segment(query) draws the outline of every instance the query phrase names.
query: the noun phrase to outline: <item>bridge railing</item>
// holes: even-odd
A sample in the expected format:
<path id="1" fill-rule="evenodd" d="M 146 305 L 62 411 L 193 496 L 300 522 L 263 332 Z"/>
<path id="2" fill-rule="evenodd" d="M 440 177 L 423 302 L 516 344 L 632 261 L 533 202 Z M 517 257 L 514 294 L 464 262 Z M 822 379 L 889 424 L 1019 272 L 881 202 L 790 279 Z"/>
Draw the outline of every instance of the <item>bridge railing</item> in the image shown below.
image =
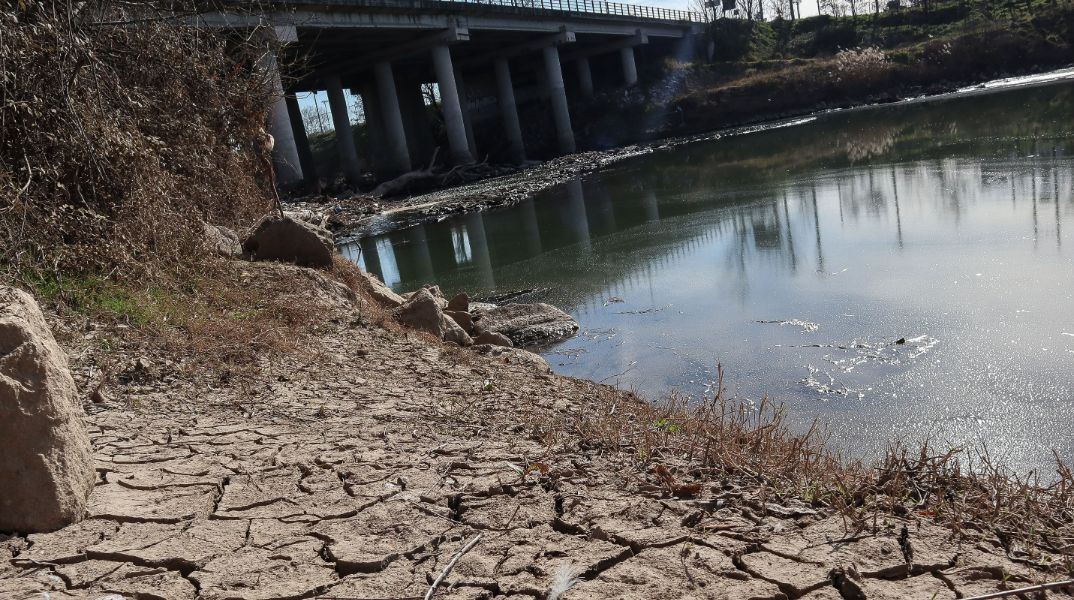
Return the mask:
<path id="1" fill-rule="evenodd" d="M 438 3 L 451 4 L 462 4 L 496 6 L 539 11 L 551 11 L 584 14 L 622 16 L 637 18 L 682 22 L 702 22 L 703 16 L 699 13 L 690 11 L 599 0 L 439 0 Z"/>
<path id="2" fill-rule="evenodd" d="M 327 5 L 358 6 L 383 9 L 402 8 L 410 10 L 427 10 L 448 9 L 462 13 L 482 11 L 539 14 L 543 12 L 580 15 L 607 16 L 617 16 L 673 22 L 703 22 L 703 16 L 697 12 L 598 0 L 323 0 Z"/>

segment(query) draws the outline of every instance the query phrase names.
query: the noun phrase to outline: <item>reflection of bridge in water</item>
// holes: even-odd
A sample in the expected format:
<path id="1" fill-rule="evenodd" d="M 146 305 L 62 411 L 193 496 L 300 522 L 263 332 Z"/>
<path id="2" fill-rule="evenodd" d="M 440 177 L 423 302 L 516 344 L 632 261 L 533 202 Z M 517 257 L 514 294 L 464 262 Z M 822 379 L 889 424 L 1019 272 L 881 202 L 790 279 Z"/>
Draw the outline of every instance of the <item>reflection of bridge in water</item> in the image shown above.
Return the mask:
<path id="1" fill-rule="evenodd" d="M 1002 161 L 984 165 L 956 160 L 851 168 L 829 172 L 814 180 L 784 182 L 751 193 L 701 194 L 649 178 L 638 181 L 634 172 L 612 173 L 566 184 L 559 189 L 507 210 L 472 214 L 367 239 L 343 249 L 345 254 L 398 289 L 411 290 L 425 283 L 440 283 L 449 292 L 485 293 L 529 288 L 549 282 L 563 289 L 567 307 L 579 313 L 602 306 L 609 297 L 637 293 L 644 297 L 656 274 L 701 251 L 712 255 L 714 270 L 697 276 L 716 277 L 745 304 L 751 292 L 751 266 L 761 260 L 793 276 L 808 273 L 830 278 L 845 257 L 826 249 L 826 235 L 846 236 L 860 224 L 889 231 L 892 250 L 901 252 L 914 243 L 913 223 L 921 224 L 921 214 L 939 215 L 956 228 L 979 204 L 1009 202 L 1025 217 L 1027 233 L 1038 247 L 1050 237 L 1061 248 L 1064 205 L 1074 210 L 1069 159 L 1049 164 Z"/>

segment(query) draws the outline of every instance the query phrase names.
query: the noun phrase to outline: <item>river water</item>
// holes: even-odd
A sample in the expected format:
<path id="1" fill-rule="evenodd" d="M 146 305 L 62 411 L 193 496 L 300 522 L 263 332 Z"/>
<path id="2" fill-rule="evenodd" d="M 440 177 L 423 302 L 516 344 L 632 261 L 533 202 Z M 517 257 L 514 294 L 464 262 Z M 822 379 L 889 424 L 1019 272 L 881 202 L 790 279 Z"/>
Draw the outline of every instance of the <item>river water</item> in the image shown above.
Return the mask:
<path id="1" fill-rule="evenodd" d="M 461 216 L 368 239 L 343 250 L 396 289 L 409 290 L 428 282 L 476 296 L 533 288 L 524 300 L 550 302 L 573 314 L 582 327 L 576 337 L 540 350 L 556 372 L 633 388 L 654 399 L 673 389 L 695 396 L 710 392 L 718 363 L 724 367 L 727 394 L 752 401 L 766 395 L 787 405 L 795 422 L 803 427 L 816 417 L 828 425 L 834 446 L 859 457 L 872 457 L 894 439 L 987 447 L 989 454 L 1017 470 L 1051 467 L 1053 449 L 1068 461 L 1074 456 L 1074 85 L 1070 81 L 976 95 L 958 94 L 940 99 L 825 114 L 750 131 L 730 133 L 648 154 L 550 190 L 520 205 L 487 213 Z"/>

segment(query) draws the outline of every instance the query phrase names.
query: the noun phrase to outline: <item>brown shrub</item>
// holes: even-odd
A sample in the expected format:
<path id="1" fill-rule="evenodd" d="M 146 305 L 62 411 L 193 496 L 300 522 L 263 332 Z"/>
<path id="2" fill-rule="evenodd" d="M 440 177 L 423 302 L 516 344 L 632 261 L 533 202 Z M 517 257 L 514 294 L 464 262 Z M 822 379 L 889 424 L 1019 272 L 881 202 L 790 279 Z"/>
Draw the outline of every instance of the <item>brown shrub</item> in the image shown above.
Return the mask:
<path id="1" fill-rule="evenodd" d="M 199 251 L 203 221 L 234 225 L 264 213 L 270 206 L 258 135 L 271 97 L 262 73 L 253 67 L 264 47 L 231 34 L 177 25 L 152 18 L 167 7 L 152 2 L 136 4 L 75 3 L 28 0 L 0 8 L 0 267 L 8 277 L 55 273 L 107 273 L 113 278 L 153 276 L 185 267 Z M 132 14 L 109 6 L 137 7 Z"/>

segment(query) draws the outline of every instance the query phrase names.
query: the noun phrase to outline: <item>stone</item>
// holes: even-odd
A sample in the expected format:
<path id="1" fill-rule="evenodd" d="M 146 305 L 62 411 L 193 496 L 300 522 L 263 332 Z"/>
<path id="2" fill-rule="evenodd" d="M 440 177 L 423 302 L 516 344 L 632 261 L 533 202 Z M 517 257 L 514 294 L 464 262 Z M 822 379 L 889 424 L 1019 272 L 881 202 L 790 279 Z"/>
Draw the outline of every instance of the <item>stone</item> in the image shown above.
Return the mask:
<path id="1" fill-rule="evenodd" d="M 465 331 L 469 334 L 473 334 L 475 332 L 475 328 L 473 320 L 471 316 L 468 312 L 451 310 L 449 309 L 444 311 L 444 313 L 454 320 Z"/>
<path id="2" fill-rule="evenodd" d="M 392 309 L 399 307 L 407 300 L 393 291 L 374 275 L 359 270 L 361 278 L 361 284 L 365 291 L 371 298 L 375 302 L 383 308 Z"/>
<path id="3" fill-rule="evenodd" d="M 439 339 L 456 343 L 462 346 L 472 345 L 472 340 L 465 330 L 443 312 L 436 298 L 426 289 L 419 289 L 407 301 L 393 312 L 394 317 L 399 323 L 412 328 L 429 333 Z"/>
<path id="4" fill-rule="evenodd" d="M 500 333 L 489 331 L 485 331 L 474 338 L 474 344 L 488 344 L 510 348 L 513 347 L 513 343 L 510 338 Z"/>
<path id="5" fill-rule="evenodd" d="M 27 533 L 48 532 L 82 520 L 95 479 L 92 451 L 81 402 L 64 353 L 55 340 L 37 304 L 28 293 L 9 287 L 0 287 L 0 531 Z"/>
<path id="6" fill-rule="evenodd" d="M 206 245 L 212 254 L 225 258 L 236 258 L 242 254 L 242 247 L 238 235 L 231 229 L 223 226 L 204 223 L 204 232 Z"/>
<path id="7" fill-rule="evenodd" d="M 512 340 L 515 346 L 521 347 L 550 342 L 573 335 L 578 329 L 578 325 L 570 315 L 548 304 L 542 303 L 533 304 L 511 304 L 499 306 L 489 309 L 482 307 L 473 309 L 474 315 L 480 317 L 480 323 L 484 329 L 503 334 Z"/>
<path id="8" fill-rule="evenodd" d="M 495 358 L 503 363 L 512 364 L 528 365 L 532 367 L 540 373 L 550 373 L 551 369 L 548 363 L 539 355 L 523 349 L 517 348 L 511 348 L 489 344 L 475 345 L 474 349 L 477 353 Z"/>
<path id="9" fill-rule="evenodd" d="M 263 218 L 251 231 L 243 243 L 243 249 L 255 260 L 272 260 L 291 263 L 308 267 L 327 267 L 331 265 L 335 251 L 333 237 L 329 232 L 315 225 L 288 217 L 270 215 Z"/>
<path id="10" fill-rule="evenodd" d="M 470 309 L 469 304 L 469 297 L 465 292 L 457 294 L 448 303 L 447 309 L 452 311 L 469 312 Z"/>

